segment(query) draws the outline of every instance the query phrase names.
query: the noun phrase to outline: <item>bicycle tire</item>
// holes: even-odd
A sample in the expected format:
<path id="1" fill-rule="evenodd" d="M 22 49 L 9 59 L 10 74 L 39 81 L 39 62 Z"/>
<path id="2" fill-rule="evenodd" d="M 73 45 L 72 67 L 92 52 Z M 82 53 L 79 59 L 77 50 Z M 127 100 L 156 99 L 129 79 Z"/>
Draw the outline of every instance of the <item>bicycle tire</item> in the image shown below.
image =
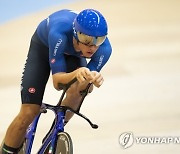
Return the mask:
<path id="1" fill-rule="evenodd" d="M 57 143 L 56 147 L 56 151 L 55 154 L 73 154 L 73 145 L 72 140 L 70 136 L 67 132 L 60 132 L 58 135 Z"/>

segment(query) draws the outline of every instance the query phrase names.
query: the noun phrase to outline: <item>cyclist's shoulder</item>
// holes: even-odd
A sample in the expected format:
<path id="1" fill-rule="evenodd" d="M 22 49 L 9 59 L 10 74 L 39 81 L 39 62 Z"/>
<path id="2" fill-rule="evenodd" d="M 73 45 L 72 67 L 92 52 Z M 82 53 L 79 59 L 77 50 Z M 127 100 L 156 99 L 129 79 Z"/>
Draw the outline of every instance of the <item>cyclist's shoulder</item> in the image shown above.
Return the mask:
<path id="1" fill-rule="evenodd" d="M 60 17 L 65 15 L 66 16 L 74 16 L 72 15 L 76 16 L 77 15 L 76 11 L 75 11 L 68 9 L 63 9 L 59 10 L 55 12 L 54 12 L 48 16 L 51 17 L 56 16 Z"/>
<path id="2" fill-rule="evenodd" d="M 49 33 L 54 33 L 55 35 L 58 34 L 66 34 L 72 31 L 73 30 L 72 27 L 75 16 L 76 16 L 75 13 L 72 13 L 71 10 L 63 9 L 65 10 L 61 10 L 50 15 L 47 19 L 47 23 L 49 31 Z"/>
<path id="3" fill-rule="evenodd" d="M 75 17 L 76 17 L 77 14 L 72 11 L 67 9 L 62 9 L 64 10 L 60 10 L 51 14 L 50 16 L 49 14 L 48 21 L 49 19 L 49 24 L 51 24 L 52 22 L 53 25 L 57 23 L 59 24 L 63 24 L 65 23 L 66 25 L 71 24 L 71 26 L 73 22 Z"/>
<path id="4" fill-rule="evenodd" d="M 108 38 L 106 38 L 106 40 L 104 42 L 99 48 L 97 52 L 97 53 L 101 53 L 108 54 L 112 52 L 112 47 L 110 42 Z"/>

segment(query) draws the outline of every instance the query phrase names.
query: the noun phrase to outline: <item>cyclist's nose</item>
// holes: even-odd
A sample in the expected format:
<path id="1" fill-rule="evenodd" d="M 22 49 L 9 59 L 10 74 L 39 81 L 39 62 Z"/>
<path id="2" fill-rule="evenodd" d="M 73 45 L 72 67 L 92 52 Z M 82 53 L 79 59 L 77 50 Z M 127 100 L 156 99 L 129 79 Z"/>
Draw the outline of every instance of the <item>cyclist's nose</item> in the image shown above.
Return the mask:
<path id="1" fill-rule="evenodd" d="M 94 45 L 93 45 L 89 47 L 91 51 L 95 51 L 98 47 Z"/>

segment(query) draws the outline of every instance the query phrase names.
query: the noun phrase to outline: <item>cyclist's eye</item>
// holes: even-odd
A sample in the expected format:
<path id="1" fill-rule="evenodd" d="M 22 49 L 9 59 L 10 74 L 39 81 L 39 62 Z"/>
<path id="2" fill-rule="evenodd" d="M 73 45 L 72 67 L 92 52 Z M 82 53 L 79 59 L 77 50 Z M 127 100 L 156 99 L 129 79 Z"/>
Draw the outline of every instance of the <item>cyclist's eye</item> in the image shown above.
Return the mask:
<path id="1" fill-rule="evenodd" d="M 85 45 L 92 45 L 91 42 L 92 41 L 86 40 L 84 42 Z"/>

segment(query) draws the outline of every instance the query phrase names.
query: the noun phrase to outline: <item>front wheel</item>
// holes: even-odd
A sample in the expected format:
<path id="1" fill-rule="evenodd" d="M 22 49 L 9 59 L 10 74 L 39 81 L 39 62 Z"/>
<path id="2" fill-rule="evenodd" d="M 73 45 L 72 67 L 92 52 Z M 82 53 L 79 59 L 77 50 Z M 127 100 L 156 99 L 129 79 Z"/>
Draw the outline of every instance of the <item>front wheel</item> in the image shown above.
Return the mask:
<path id="1" fill-rule="evenodd" d="M 70 136 L 67 132 L 60 132 L 58 135 L 56 150 L 56 154 L 73 154 L 73 145 L 72 140 Z"/>

